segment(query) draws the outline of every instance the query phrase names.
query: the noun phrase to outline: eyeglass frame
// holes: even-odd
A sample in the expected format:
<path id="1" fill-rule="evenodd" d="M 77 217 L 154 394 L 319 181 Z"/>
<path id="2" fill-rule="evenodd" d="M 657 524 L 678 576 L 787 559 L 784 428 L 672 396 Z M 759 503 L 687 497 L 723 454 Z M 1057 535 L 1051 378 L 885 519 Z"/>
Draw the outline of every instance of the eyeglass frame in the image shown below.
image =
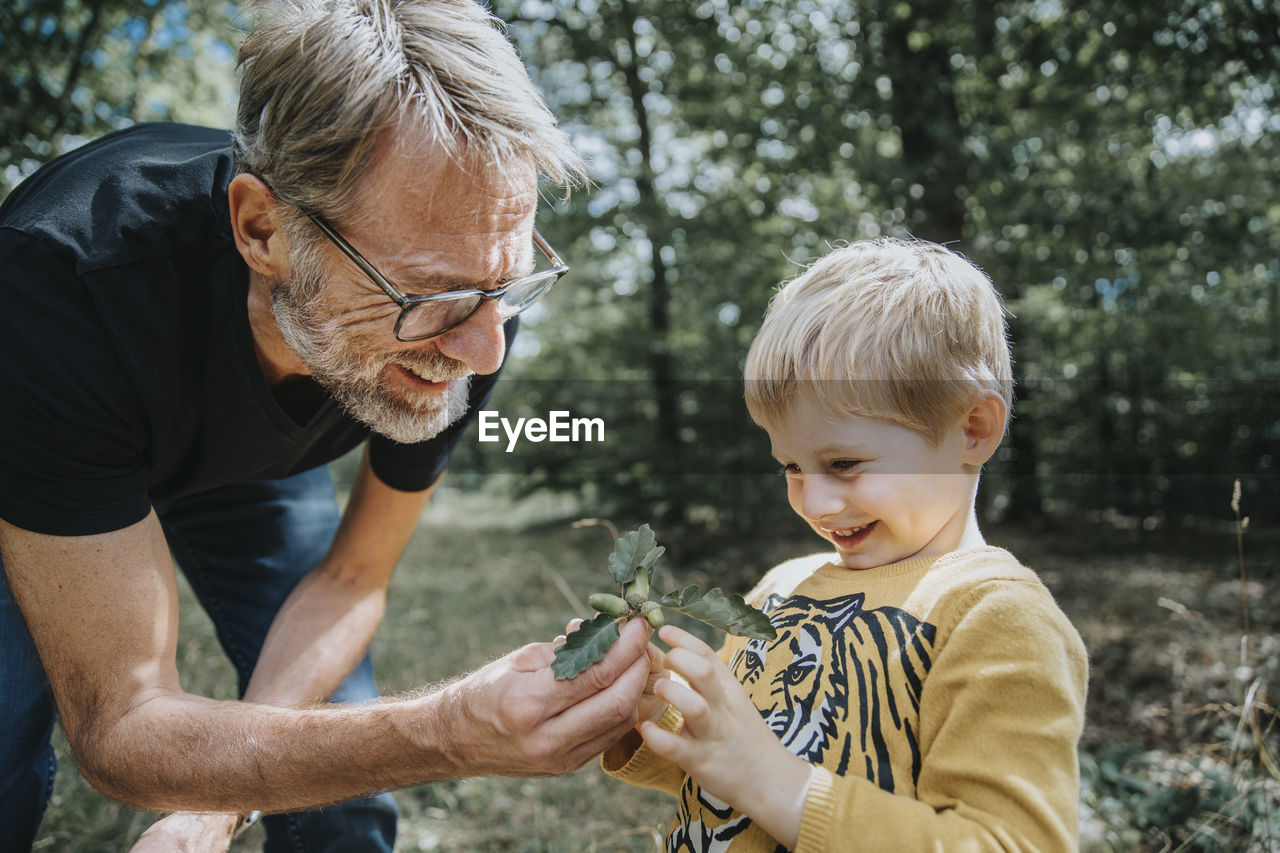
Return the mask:
<path id="1" fill-rule="evenodd" d="M 407 343 L 430 339 L 445 334 L 466 322 L 489 300 L 497 301 L 511 289 L 536 278 L 555 276 L 538 297 L 511 315 L 519 314 L 545 295 L 570 269 L 535 228 L 532 232 L 533 243 L 552 264 L 552 268 L 516 278 L 493 290 L 467 289 L 450 291 L 434 294 L 403 294 L 347 241 L 319 214 L 300 208 L 325 236 L 400 308 L 395 327 L 396 339 Z M 477 296 L 481 298 L 472 310 L 455 322 L 432 334 L 408 339 L 401 337 L 400 331 L 405 319 L 413 309 L 428 303 L 453 301 Z"/>

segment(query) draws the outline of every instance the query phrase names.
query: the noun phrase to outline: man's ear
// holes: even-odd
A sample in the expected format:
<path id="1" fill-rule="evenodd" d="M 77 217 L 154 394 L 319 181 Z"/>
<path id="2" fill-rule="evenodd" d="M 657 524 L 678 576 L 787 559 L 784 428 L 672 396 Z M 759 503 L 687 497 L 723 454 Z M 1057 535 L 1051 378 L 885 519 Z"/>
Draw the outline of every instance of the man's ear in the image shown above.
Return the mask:
<path id="1" fill-rule="evenodd" d="M 1004 399 L 996 395 L 990 395 L 980 399 L 969 411 L 965 417 L 963 428 L 964 434 L 964 460 L 967 464 L 981 466 L 992 456 L 1003 438 L 1006 423 L 1007 405 Z"/>
<path id="2" fill-rule="evenodd" d="M 288 246 L 281 223 L 281 203 L 262 180 L 253 175 L 242 173 L 232 179 L 228 187 L 228 200 L 232 230 L 237 248 L 246 263 L 253 271 L 273 279 L 287 277 L 290 271 Z"/>

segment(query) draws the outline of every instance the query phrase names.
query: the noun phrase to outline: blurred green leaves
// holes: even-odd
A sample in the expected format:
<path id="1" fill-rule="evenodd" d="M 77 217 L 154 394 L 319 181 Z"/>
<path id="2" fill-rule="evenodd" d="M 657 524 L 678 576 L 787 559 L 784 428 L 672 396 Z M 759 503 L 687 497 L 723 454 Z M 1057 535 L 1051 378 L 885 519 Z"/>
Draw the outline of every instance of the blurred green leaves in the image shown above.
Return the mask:
<path id="1" fill-rule="evenodd" d="M 171 120 L 229 128 L 234 110 L 234 56 L 240 37 L 237 5 L 226 0 L 11 0 L 0 7 L 0 196 L 45 161 L 103 133 L 140 121 Z"/>
<path id="2" fill-rule="evenodd" d="M 556 377 L 570 380 L 553 393 L 568 406 L 598 406 L 610 424 L 612 470 L 579 482 L 594 503 L 652 518 L 654 506 L 681 516 L 747 524 L 780 507 L 768 482 L 751 478 L 767 465 L 767 447 L 745 417 L 736 384 L 747 346 L 775 287 L 840 241 L 903 233 L 949 243 L 988 271 L 1010 307 L 1019 395 L 1010 437 L 984 478 L 984 508 L 999 515 L 1068 510 L 1119 512 L 1153 528 L 1185 514 L 1221 514 L 1213 499 L 1240 474 L 1256 504 L 1280 512 L 1275 451 L 1280 434 L 1280 157 L 1275 96 L 1280 84 L 1280 14 L 1266 4 L 1232 0 L 1213 4 L 796 0 L 791 3 L 642 0 L 496 2 L 554 108 L 591 157 L 597 183 L 543 217 L 574 267 L 573 278 L 526 330 L 538 355 L 515 361 L 504 389 L 499 404 L 517 408 L 545 398 Z M 536 481 L 571 480 L 566 449 L 543 446 L 523 462 Z M 625 384 L 627 400 L 615 409 L 602 385 Z M 574 382 L 594 391 L 566 402 Z M 655 352 L 670 362 L 668 374 L 656 369 Z"/>
<path id="3" fill-rule="evenodd" d="M 562 409 L 607 420 L 606 451 L 545 443 L 499 458 L 464 440 L 454 469 L 511 477 L 510 489 L 571 489 L 605 512 L 741 525 L 786 509 L 768 471 L 768 441 L 747 419 L 738 382 L 747 347 L 776 286 L 839 242 L 896 233 L 949 242 L 989 272 L 1009 306 L 1019 395 L 1010 436 L 984 478 L 983 505 L 996 514 L 1113 510 L 1155 527 L 1186 514 L 1221 514 L 1213 499 L 1239 475 L 1259 517 L 1280 511 L 1275 448 L 1280 437 L 1280 113 L 1280 11 L 1252 0 L 1057 3 L 1046 0 L 792 0 L 493 0 L 536 80 L 591 165 L 593 183 L 563 202 L 550 197 L 538 224 L 574 267 L 570 277 L 529 313 L 494 404 L 510 416 Z M 0 8 L 0 185 L 8 187 L 63 150 L 128 122 L 167 118 L 227 126 L 234 105 L 232 55 L 242 27 L 237 6 L 216 0 L 17 0 Z"/>

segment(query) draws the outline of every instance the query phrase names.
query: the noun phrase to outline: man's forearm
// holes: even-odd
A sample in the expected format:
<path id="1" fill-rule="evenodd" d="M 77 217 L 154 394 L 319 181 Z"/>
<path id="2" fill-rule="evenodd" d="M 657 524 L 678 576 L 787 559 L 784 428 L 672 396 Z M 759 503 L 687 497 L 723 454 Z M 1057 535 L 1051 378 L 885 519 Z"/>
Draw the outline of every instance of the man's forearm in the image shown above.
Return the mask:
<path id="1" fill-rule="evenodd" d="M 321 806 L 378 791 L 466 775 L 453 761 L 447 722 L 450 718 L 449 699 L 443 691 L 427 695 L 380 703 L 307 709 L 275 707 L 251 702 L 216 701 L 185 694 L 157 696 L 138 706 L 109 729 L 95 727 L 81 739 L 80 767 L 93 784 L 112 797 L 140 807 L 167 810 L 279 812 Z"/>
<path id="2" fill-rule="evenodd" d="M 128 773 L 130 783 L 103 778 L 109 795 L 151 808 L 195 811 L 276 812 L 329 804 L 381 790 L 447 778 L 459 769 L 441 761 L 439 715 L 440 695 L 360 705 L 317 707 L 337 688 L 366 652 L 384 613 L 385 591 L 382 587 L 357 588 L 322 566 L 305 578 L 291 594 L 272 624 L 242 702 L 216 702 L 191 695 L 167 696 L 147 702 L 118 725 L 117 739 L 134 745 L 132 768 L 155 768 L 154 772 Z M 203 756 L 192 768 L 172 759 L 173 751 Z M 179 792 L 167 801 L 165 792 Z"/>
<path id="3" fill-rule="evenodd" d="M 277 616 L 265 642 L 244 696 L 245 701 L 282 706 L 312 705 L 333 693 L 367 650 L 380 623 L 385 607 L 385 593 L 379 589 L 352 596 L 342 589 L 309 576 L 295 590 Z M 219 816 L 187 808 L 187 816 L 195 820 L 198 835 L 209 831 L 209 827 L 233 834 L 250 809 L 227 813 L 216 823 Z M 251 811 L 260 811 L 264 804 L 256 799 Z M 159 842 L 162 846 L 170 842 L 167 838 Z"/>
<path id="4" fill-rule="evenodd" d="M 308 705 L 324 701 L 337 688 L 365 654 L 383 617 L 386 593 L 383 585 L 356 587 L 321 567 L 304 579 L 288 598 L 270 628 L 244 697 L 248 701 L 277 705 Z"/>
<path id="5" fill-rule="evenodd" d="M 107 705 L 97 715 L 81 715 L 82 726 L 69 732 L 85 776 L 108 795 L 146 808 L 236 812 L 297 810 L 350 799 L 367 793 L 446 779 L 488 775 L 535 776 L 576 770 L 635 725 L 637 701 L 649 673 L 647 622 L 633 619 L 604 659 L 573 680 L 557 681 L 550 667 L 555 649 L 549 642 L 527 646 L 431 693 L 376 703 L 300 709 L 241 702 L 218 702 L 173 691 L 151 691 L 127 709 Z"/>

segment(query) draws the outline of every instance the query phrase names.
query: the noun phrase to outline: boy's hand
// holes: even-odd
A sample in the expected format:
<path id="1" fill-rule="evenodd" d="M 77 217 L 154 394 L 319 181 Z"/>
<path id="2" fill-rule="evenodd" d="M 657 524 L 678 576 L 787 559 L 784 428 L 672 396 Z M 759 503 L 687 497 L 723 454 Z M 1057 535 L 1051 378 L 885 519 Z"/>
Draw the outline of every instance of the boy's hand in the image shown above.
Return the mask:
<path id="1" fill-rule="evenodd" d="M 160 820 L 144 832 L 130 849 L 130 853 L 226 853 L 242 817 L 237 814 L 225 814 L 180 812 L 168 816 Z"/>
<path id="2" fill-rule="evenodd" d="M 658 632 L 661 639 L 673 648 L 665 656 L 665 668 L 682 676 L 688 682 L 687 686 L 667 677 L 654 685 L 655 695 L 682 713 L 685 724 L 680 734 L 670 733 L 642 717 L 639 727 L 644 741 L 656 754 L 679 765 L 710 794 L 734 806 L 788 848 L 796 845 L 811 769 L 805 761 L 787 751 L 766 724 L 740 684 L 710 646 L 676 626 L 665 626 Z"/>
<path id="3" fill-rule="evenodd" d="M 665 655 L 661 650 L 651 643 L 648 647 L 647 651 L 650 663 L 650 673 L 638 703 L 638 725 L 642 724 L 647 721 L 657 722 L 664 714 L 668 706 L 667 701 L 659 697 L 656 689 L 659 682 L 670 680 L 670 675 L 665 666 Z"/>

